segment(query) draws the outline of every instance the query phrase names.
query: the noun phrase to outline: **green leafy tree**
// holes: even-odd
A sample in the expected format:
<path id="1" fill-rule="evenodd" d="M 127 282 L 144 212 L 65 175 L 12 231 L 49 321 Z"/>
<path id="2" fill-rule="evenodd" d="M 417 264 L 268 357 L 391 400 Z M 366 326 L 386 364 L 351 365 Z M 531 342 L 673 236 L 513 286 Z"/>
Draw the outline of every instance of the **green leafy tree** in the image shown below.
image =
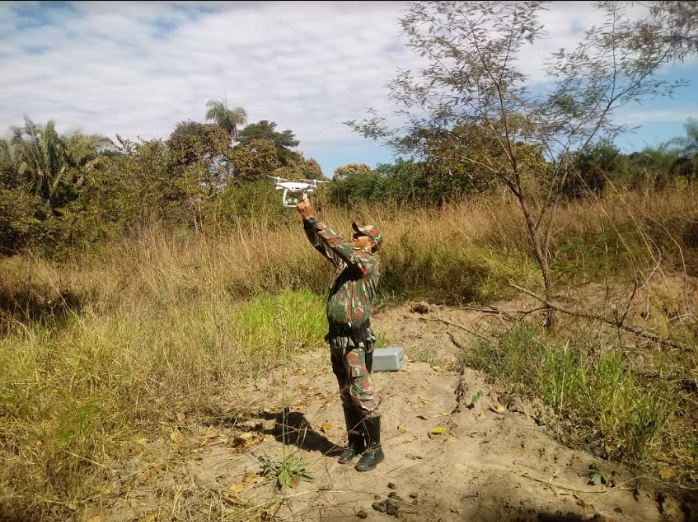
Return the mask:
<path id="1" fill-rule="evenodd" d="M 189 121 L 178 123 L 169 138 L 168 143 L 171 153 L 171 159 L 174 165 L 178 166 L 198 164 L 205 164 L 209 166 L 226 159 L 230 150 L 228 134 L 217 124 L 208 124 Z"/>
<path id="2" fill-rule="evenodd" d="M 683 60 L 698 52 L 698 34 L 696 30 L 698 23 L 698 4 L 690 1 L 657 1 L 649 3 L 650 11 L 653 17 L 651 29 L 662 28 L 654 33 L 668 49 L 672 59 Z"/>
<path id="3" fill-rule="evenodd" d="M 338 180 L 345 179 L 350 176 L 366 174 L 371 174 L 373 171 L 369 165 L 363 164 L 350 163 L 346 165 L 338 167 L 335 169 L 333 177 L 334 180 Z"/>
<path id="4" fill-rule="evenodd" d="M 647 147 L 639 152 L 633 152 L 628 156 L 629 166 L 632 172 L 634 186 L 644 188 L 647 197 L 650 190 L 660 190 L 666 187 L 670 181 L 673 166 L 675 165 L 678 155 L 676 151 L 672 150 L 669 143 L 664 143 L 654 147 Z"/>
<path id="5" fill-rule="evenodd" d="M 273 142 L 266 140 L 252 140 L 248 144 L 240 145 L 234 148 L 231 154 L 231 159 L 236 179 L 254 180 L 266 175 L 271 175 L 280 165 L 277 155 L 276 149 Z"/>
<path id="6" fill-rule="evenodd" d="M 2 139 L 4 140 L 0 140 L 0 186 L 7 188 L 11 188 L 16 187 L 21 184 L 21 178 L 18 172 L 19 168 L 19 162 L 18 151 L 16 145 L 10 141 Z"/>
<path id="7" fill-rule="evenodd" d="M 252 223 L 263 228 L 272 227 L 276 224 L 292 222 L 295 216 L 281 205 L 281 199 L 279 191 L 275 190 L 271 180 L 264 178 L 250 180 L 240 180 L 227 186 L 222 193 L 220 208 L 221 223 L 223 227 L 231 223 L 236 225 Z"/>
<path id="8" fill-rule="evenodd" d="M 615 185 L 620 186 L 629 181 L 629 165 L 627 157 L 622 153 L 616 145 L 609 141 L 603 140 L 576 153 L 572 161 L 573 169 L 572 175 L 568 176 L 562 189 L 565 195 L 570 198 L 579 198 L 590 195 L 602 196 L 610 180 Z"/>
<path id="9" fill-rule="evenodd" d="M 443 198 L 448 196 L 449 191 L 443 191 L 439 185 L 434 183 L 435 177 L 428 175 L 425 165 L 411 160 L 397 159 L 394 164 L 379 164 L 374 171 L 385 180 L 383 184 L 383 195 L 389 201 L 401 204 L 408 204 L 431 205 L 435 202 L 443 201 Z"/>
<path id="10" fill-rule="evenodd" d="M 469 120 L 464 118 L 452 130 L 434 129 L 422 133 L 425 149 L 424 162 L 436 204 L 451 199 L 455 199 L 474 193 L 491 191 L 497 183 L 497 178 L 492 175 L 492 171 L 506 171 L 510 168 L 508 158 L 500 143 L 489 129 L 485 128 L 479 120 L 475 118 Z M 521 187 L 532 195 L 536 194 L 539 186 L 535 178 L 546 168 L 544 158 L 539 145 L 521 140 L 512 140 L 511 149 L 518 157 L 518 165 Z M 509 130 L 511 134 L 528 132 L 529 123 L 522 117 L 514 114 L 509 117 Z M 496 129 L 500 126 L 501 122 L 493 120 L 489 123 Z M 501 127 L 497 132 L 504 133 Z"/>
<path id="11" fill-rule="evenodd" d="M 286 166 L 295 161 L 299 160 L 298 153 L 291 150 L 299 145 L 300 142 L 295 138 L 294 133 L 290 130 L 285 130 L 281 132 L 276 131 L 277 124 L 266 120 L 262 120 L 257 123 L 253 123 L 246 126 L 239 134 L 239 143 L 242 145 L 247 145 L 256 140 L 266 140 L 272 142 L 276 148 L 278 159 L 282 166 Z"/>
<path id="12" fill-rule="evenodd" d="M 11 255 L 19 252 L 28 244 L 35 233 L 40 223 L 35 216 L 36 208 L 40 203 L 34 195 L 16 188 L 8 188 L 0 186 L 0 255 Z"/>
<path id="13" fill-rule="evenodd" d="M 176 185 L 174 172 L 175 166 L 168 143 L 162 139 L 131 141 L 122 139 L 115 150 L 106 155 L 103 166 L 92 178 L 94 182 L 85 185 L 83 191 L 83 204 L 98 208 L 108 222 L 119 223 L 125 228 L 135 228 L 155 222 L 179 223 L 188 218 L 183 209 L 186 196 Z"/>
<path id="14" fill-rule="evenodd" d="M 318 161 L 313 158 L 304 159 L 303 166 L 303 179 L 316 179 L 321 180 L 325 177 L 322 171 L 322 168 Z"/>
<path id="15" fill-rule="evenodd" d="M 273 172 L 273 176 L 277 176 L 289 180 L 314 179 L 323 179 L 324 177 L 320 164 L 315 159 L 311 158 L 305 159 L 302 153 L 297 153 L 295 158 L 285 165 L 282 165 Z"/>
<path id="16" fill-rule="evenodd" d="M 23 177 L 19 175 L 19 161 L 17 148 L 8 140 L 0 140 L 0 255 L 9 255 L 19 252 L 26 244 L 39 222 L 35 217 L 36 209 L 42 205 L 39 198 L 31 193 Z"/>
<path id="17" fill-rule="evenodd" d="M 181 122 L 175 128 L 168 141 L 171 163 L 172 187 L 181 194 L 181 204 L 187 209 L 189 217 L 196 230 L 201 231 L 204 225 L 204 216 L 210 213 L 209 209 L 227 182 L 232 173 L 230 158 L 232 151 L 228 134 L 222 127 L 216 124 L 204 124 L 196 122 Z"/>
<path id="18" fill-rule="evenodd" d="M 335 178 L 330 185 L 328 193 L 329 201 L 335 204 L 350 207 L 354 206 L 362 202 L 374 202 L 381 201 L 384 197 L 385 192 L 383 186 L 385 180 L 377 173 L 369 168 L 369 171 L 357 170 L 349 170 L 340 178 Z"/>

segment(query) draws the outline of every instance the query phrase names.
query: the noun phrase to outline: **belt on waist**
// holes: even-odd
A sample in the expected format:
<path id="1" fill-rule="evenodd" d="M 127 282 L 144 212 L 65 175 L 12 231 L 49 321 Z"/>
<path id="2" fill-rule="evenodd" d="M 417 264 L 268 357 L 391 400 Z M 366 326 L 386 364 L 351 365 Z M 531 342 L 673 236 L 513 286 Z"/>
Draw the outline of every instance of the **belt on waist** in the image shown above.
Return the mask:
<path id="1" fill-rule="evenodd" d="M 343 336 L 350 337 L 356 341 L 361 342 L 369 337 L 370 321 L 368 319 L 362 323 L 338 323 L 330 322 L 328 336 L 332 337 Z"/>

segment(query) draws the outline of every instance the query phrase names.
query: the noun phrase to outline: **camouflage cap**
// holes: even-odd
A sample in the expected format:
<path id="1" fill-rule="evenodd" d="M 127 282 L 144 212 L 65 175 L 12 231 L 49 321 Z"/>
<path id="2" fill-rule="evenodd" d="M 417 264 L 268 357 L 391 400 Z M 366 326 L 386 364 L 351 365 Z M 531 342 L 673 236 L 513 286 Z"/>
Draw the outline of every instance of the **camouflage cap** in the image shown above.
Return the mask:
<path id="1" fill-rule="evenodd" d="M 356 222 L 352 222 L 352 227 L 356 233 L 365 235 L 369 237 L 375 242 L 375 246 L 373 251 L 377 251 L 382 243 L 382 236 L 376 227 L 372 225 L 359 226 Z"/>

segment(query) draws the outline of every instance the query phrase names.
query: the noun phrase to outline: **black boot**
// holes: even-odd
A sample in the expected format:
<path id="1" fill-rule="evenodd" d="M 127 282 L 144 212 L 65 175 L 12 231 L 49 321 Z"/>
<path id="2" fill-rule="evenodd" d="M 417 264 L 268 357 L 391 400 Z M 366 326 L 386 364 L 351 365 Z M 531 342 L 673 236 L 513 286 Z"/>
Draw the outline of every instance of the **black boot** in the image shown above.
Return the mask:
<path id="1" fill-rule="evenodd" d="M 378 464 L 384 460 L 384 455 L 380 443 L 380 415 L 363 418 L 363 422 L 367 444 L 367 447 L 358 463 L 356 464 L 355 469 L 360 472 L 369 471 L 375 468 Z"/>
<path id="2" fill-rule="evenodd" d="M 345 464 L 349 462 L 357 455 L 363 452 L 365 448 L 364 437 L 362 429 L 361 416 L 354 408 L 345 408 L 344 413 L 346 426 L 348 437 L 348 446 L 342 453 L 339 458 L 339 464 Z"/>

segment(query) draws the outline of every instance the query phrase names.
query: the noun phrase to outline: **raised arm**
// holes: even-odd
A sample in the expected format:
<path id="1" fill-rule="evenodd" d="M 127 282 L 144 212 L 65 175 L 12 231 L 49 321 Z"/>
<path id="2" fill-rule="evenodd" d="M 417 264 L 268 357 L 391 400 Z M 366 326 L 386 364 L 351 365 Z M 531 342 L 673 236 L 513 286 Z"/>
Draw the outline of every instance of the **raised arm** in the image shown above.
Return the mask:
<path id="1" fill-rule="evenodd" d="M 347 265 L 364 275 L 369 271 L 371 263 L 371 255 L 364 251 L 353 248 L 351 244 L 343 240 L 340 235 L 322 223 L 317 221 L 315 217 L 312 205 L 308 199 L 304 199 L 296 206 L 303 219 L 306 235 L 313 246 L 336 266 L 342 261 Z"/>
<path id="2" fill-rule="evenodd" d="M 340 235 L 322 223 L 316 222 L 315 226 L 316 232 L 322 242 L 331 253 L 362 274 L 366 274 L 370 267 L 371 255 L 362 250 L 354 249 L 351 244 L 344 241 Z"/>
<path id="3" fill-rule="evenodd" d="M 325 243 L 318 234 L 318 230 L 317 223 L 312 205 L 308 199 L 304 199 L 296 206 L 303 219 L 303 223 L 305 234 L 312 246 L 326 258 L 336 266 L 341 262 L 341 259 L 336 256 L 330 249 L 328 249 Z"/>
<path id="4" fill-rule="evenodd" d="M 306 236 L 314 248 L 335 265 L 338 265 L 340 261 L 334 253 L 329 249 L 327 247 L 325 243 L 318 234 L 317 227 L 317 222 L 313 219 L 309 220 L 304 220 L 303 223 L 304 229 Z"/>

